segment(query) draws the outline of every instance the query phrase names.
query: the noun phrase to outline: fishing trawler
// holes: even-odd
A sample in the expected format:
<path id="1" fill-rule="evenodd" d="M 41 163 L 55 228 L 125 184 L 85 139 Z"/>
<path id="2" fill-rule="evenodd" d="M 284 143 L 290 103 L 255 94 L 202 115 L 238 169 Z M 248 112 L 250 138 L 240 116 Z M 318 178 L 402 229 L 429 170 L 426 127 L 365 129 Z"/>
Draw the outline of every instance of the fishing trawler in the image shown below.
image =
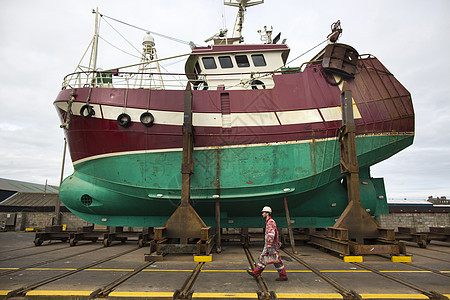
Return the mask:
<path id="1" fill-rule="evenodd" d="M 163 225 L 179 205 L 181 197 L 181 178 L 183 106 L 186 84 L 193 87 L 194 166 L 191 181 L 190 201 L 193 207 L 207 225 L 215 224 L 215 204 L 220 203 L 220 219 L 222 226 L 231 228 L 260 227 L 261 219 L 257 212 L 265 205 L 272 206 L 275 215 L 284 215 L 283 199 L 288 199 L 292 227 L 331 227 L 347 205 L 346 183 L 340 169 L 338 130 L 341 126 L 340 96 L 344 82 L 352 92 L 357 135 L 356 139 L 360 176 L 361 203 L 372 216 L 389 213 L 383 179 L 370 177 L 369 167 L 388 158 L 412 144 L 414 136 L 414 114 L 411 95 L 377 58 L 371 55 L 361 55 L 351 46 L 337 42 L 342 32 L 339 22 L 334 23 L 325 45 L 309 60 L 295 67 L 288 64 L 289 46 L 278 35 L 272 38 L 272 30 L 267 27 L 260 31 L 263 44 L 245 44 L 242 34 L 245 9 L 264 1 L 231 0 L 224 3 L 238 8 L 237 21 L 232 37 L 227 37 L 227 30 L 223 30 L 207 40 L 208 46 L 191 45 L 191 53 L 159 59 L 157 55 L 154 34 L 149 32 L 144 37 L 141 61 L 133 65 L 100 70 L 97 65 L 98 25 L 91 43 L 91 58 L 87 67 L 78 66 L 76 72 L 66 76 L 54 104 L 61 119 L 75 171 L 60 184 L 60 197 L 65 206 L 78 216 L 92 223 L 113 226 L 157 227 Z M 161 73 L 159 62 L 186 56 L 185 74 Z M 96 10 L 96 20 L 106 18 Z"/>

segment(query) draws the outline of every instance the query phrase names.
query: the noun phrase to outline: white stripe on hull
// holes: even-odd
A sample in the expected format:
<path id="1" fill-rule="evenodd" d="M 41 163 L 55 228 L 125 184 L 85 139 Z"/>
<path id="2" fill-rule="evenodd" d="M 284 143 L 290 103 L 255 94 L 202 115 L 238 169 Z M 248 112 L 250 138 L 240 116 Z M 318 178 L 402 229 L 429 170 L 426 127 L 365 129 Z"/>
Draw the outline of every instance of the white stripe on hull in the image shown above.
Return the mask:
<path id="1" fill-rule="evenodd" d="M 341 120 L 341 110 L 340 106 L 326 108 L 269 112 L 235 113 L 231 113 L 224 119 L 221 113 L 205 113 L 193 112 L 193 126 L 209 127 L 230 128 L 230 122 L 232 127 L 274 126 L 302 124 Z M 94 118 L 101 118 L 109 120 L 116 120 L 121 113 L 126 113 L 130 116 L 132 121 L 139 122 L 141 114 L 147 110 L 107 105 L 91 104 L 95 112 Z M 154 115 L 154 124 L 182 126 L 184 112 L 156 110 L 148 110 Z M 87 103 L 74 102 L 72 106 L 72 114 L 79 116 L 81 107 Z M 56 106 L 62 110 L 67 111 L 68 102 L 57 102 Z M 353 110 L 355 119 L 362 118 L 355 103 L 353 103 Z"/>

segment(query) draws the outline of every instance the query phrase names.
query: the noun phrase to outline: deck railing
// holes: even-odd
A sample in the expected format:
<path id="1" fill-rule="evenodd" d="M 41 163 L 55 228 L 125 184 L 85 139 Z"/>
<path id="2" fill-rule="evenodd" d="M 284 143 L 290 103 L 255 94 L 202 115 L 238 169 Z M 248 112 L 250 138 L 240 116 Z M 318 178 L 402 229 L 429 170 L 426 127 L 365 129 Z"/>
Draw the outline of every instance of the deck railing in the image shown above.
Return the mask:
<path id="1" fill-rule="evenodd" d="M 244 89 L 261 88 L 263 85 L 265 89 L 274 88 L 273 75 L 289 72 L 281 70 L 274 72 L 264 72 L 213 74 L 205 74 L 199 75 L 180 73 L 153 73 L 131 72 L 124 72 L 117 70 L 107 70 L 109 71 L 85 72 L 77 72 L 69 74 L 65 77 L 62 85 L 62 89 L 67 89 L 87 87 L 109 88 L 156 89 L 175 90 L 184 89 L 189 80 L 195 89 L 211 89 L 215 90 L 219 87 L 226 89 Z M 288 71 L 292 73 L 292 68 Z"/>

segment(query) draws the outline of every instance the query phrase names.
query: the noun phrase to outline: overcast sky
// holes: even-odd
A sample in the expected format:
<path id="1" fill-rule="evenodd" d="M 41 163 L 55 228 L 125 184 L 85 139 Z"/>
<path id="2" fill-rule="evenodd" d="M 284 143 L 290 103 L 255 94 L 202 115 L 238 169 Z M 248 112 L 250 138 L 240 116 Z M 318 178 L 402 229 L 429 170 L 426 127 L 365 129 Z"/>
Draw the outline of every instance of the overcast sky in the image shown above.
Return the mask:
<path id="1" fill-rule="evenodd" d="M 96 7 L 105 15 L 163 34 L 204 45 L 204 40 L 225 26 L 232 31 L 236 13 L 236 8 L 224 7 L 221 0 L 76 1 L 14 1 L 0 0 L 0 177 L 37 183 L 59 185 L 64 139 L 53 102 L 61 87 L 63 77 L 74 70 L 92 38 L 94 19 L 91 10 Z M 264 4 L 249 8 L 245 17 L 243 34 L 247 43 L 259 42 L 258 29 L 262 29 L 264 25 L 273 26 L 274 34 L 281 32 L 291 50 L 289 61 L 325 39 L 333 22 L 340 19 L 344 31 L 340 42 L 352 45 L 361 54 L 369 53 L 375 55 L 412 94 L 416 117 L 416 137 L 413 145 L 391 158 L 372 167 L 372 177 L 384 177 L 388 199 L 425 198 L 429 196 L 450 196 L 450 128 L 448 117 L 450 110 L 450 60 L 449 56 L 450 0 L 420 1 L 324 1 L 266 0 Z M 101 40 L 99 66 L 104 69 L 137 62 L 139 58 L 123 55 Z M 159 58 L 191 51 L 188 46 L 155 36 Z M 144 32 L 106 20 L 140 50 Z M 106 22 L 102 21 L 100 34 L 109 42 L 117 43 L 137 56 L 138 52 L 122 40 Z M 184 61 L 165 67 L 171 71 L 183 71 Z M 290 65 L 297 66 L 314 56 L 314 50 Z M 69 155 L 66 160 L 65 177 L 73 171 Z"/>

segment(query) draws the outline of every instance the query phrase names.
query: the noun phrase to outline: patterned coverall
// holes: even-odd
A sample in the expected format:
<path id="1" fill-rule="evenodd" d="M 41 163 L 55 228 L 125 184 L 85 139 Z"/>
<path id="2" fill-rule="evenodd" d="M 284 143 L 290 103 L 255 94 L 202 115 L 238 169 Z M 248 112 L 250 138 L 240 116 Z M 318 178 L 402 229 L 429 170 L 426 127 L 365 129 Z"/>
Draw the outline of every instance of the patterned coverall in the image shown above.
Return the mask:
<path id="1" fill-rule="evenodd" d="M 266 266 L 264 263 L 263 256 L 270 254 L 278 253 L 279 249 L 278 234 L 276 223 L 270 216 L 266 221 L 265 238 L 265 243 L 264 248 L 259 259 L 256 269 L 252 272 L 255 276 L 259 276 L 264 270 Z M 274 263 L 275 267 L 278 271 L 280 278 L 287 278 L 286 270 L 280 256 L 279 258 L 279 263 Z M 267 247 L 267 245 L 271 245 L 271 248 Z"/>

